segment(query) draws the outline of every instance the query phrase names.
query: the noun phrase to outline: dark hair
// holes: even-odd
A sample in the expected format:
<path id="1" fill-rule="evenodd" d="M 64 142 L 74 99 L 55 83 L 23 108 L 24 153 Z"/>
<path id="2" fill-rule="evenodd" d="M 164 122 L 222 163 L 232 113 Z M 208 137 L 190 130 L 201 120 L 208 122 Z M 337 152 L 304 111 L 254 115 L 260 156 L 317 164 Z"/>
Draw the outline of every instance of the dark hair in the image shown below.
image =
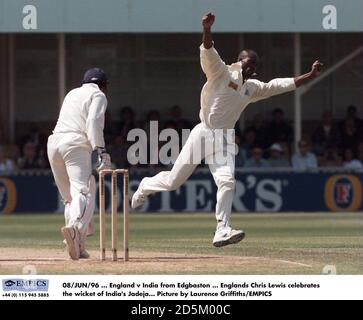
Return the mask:
<path id="1" fill-rule="evenodd" d="M 258 65 L 260 61 L 258 54 L 253 50 L 251 49 L 245 49 L 242 51 L 246 51 L 248 55 L 250 58 L 254 58 L 256 62 L 256 65 Z"/>
<path id="2" fill-rule="evenodd" d="M 263 146 L 259 144 L 256 144 L 252 145 L 250 149 L 252 150 L 255 149 L 260 149 L 263 153 L 264 149 Z"/>
<path id="3" fill-rule="evenodd" d="M 300 140 L 298 143 L 298 145 L 299 147 L 303 145 L 305 146 L 309 146 L 308 142 L 305 140 Z"/>

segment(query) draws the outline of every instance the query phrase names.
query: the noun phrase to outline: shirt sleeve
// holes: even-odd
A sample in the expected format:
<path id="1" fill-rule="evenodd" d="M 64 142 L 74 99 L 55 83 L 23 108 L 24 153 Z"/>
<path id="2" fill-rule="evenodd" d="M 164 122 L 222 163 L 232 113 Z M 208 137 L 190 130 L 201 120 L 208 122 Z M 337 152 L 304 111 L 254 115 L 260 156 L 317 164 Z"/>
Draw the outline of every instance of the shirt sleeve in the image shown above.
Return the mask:
<path id="1" fill-rule="evenodd" d="M 205 48 L 203 44 L 200 47 L 200 61 L 202 69 L 206 76 L 208 80 L 212 80 L 217 78 L 221 76 L 224 72 L 228 71 L 228 69 L 224 62 L 220 57 L 214 46 L 208 49 Z"/>
<path id="2" fill-rule="evenodd" d="M 318 166 L 317 160 L 315 156 L 316 155 L 310 154 L 310 168 L 317 168 Z"/>
<path id="3" fill-rule="evenodd" d="M 299 167 L 298 159 L 297 159 L 296 155 L 293 155 L 292 160 L 292 166 L 294 169 L 298 169 Z"/>
<path id="4" fill-rule="evenodd" d="M 272 96 L 288 92 L 296 89 L 294 78 L 277 78 L 272 80 L 267 83 L 262 82 L 254 79 L 248 80 L 248 86 L 250 90 L 250 95 L 253 102 L 268 98 Z"/>
<path id="5" fill-rule="evenodd" d="M 107 101 L 106 96 L 102 93 L 96 93 L 92 98 L 86 123 L 86 131 L 88 139 L 91 145 L 93 150 L 97 147 L 105 147 L 104 137 L 103 133 L 105 117 L 105 113 L 107 106 Z"/>

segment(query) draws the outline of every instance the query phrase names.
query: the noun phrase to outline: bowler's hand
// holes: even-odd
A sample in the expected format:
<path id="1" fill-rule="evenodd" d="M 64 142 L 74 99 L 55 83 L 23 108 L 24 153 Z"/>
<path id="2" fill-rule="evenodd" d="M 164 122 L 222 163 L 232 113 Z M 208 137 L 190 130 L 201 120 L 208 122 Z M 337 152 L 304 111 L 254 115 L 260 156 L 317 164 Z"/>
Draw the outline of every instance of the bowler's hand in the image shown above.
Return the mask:
<path id="1" fill-rule="evenodd" d="M 317 60 L 313 63 L 311 71 L 312 76 L 316 77 L 320 75 L 323 65 L 319 60 Z"/>
<path id="2" fill-rule="evenodd" d="M 208 29 L 212 28 L 211 27 L 214 23 L 215 19 L 215 15 L 214 15 L 210 12 L 208 13 L 207 13 L 203 16 L 202 21 L 203 28 Z"/>

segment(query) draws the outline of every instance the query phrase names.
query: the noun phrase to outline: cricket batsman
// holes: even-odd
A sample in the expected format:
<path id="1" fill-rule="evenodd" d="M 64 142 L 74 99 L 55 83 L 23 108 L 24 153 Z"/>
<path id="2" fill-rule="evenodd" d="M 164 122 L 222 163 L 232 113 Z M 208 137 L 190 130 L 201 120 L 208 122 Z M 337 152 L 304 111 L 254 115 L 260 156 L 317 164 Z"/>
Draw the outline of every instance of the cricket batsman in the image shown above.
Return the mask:
<path id="1" fill-rule="evenodd" d="M 310 72 L 294 78 L 277 78 L 265 83 L 251 78 L 256 75 L 259 58 L 256 52 L 252 50 L 244 50 L 239 54 L 237 62 L 231 65 L 226 65 L 221 59 L 214 46 L 211 29 L 216 17 L 210 12 L 202 17 L 203 33 L 203 42 L 200 48 L 200 56 L 201 66 L 206 76 L 207 80 L 201 92 L 201 98 L 200 123 L 194 127 L 173 166 L 172 171 L 163 171 L 152 177 L 145 177 L 141 182 L 132 199 L 132 207 L 137 208 L 145 202 L 147 196 L 156 192 L 174 190 L 180 187 L 188 178 L 198 165 L 198 161 L 186 161 L 191 158 L 198 159 L 195 152 L 201 149 L 195 146 L 201 145 L 201 138 L 208 144 L 217 144 L 212 153 L 205 152 L 200 155 L 200 161 L 204 158 L 209 167 L 217 187 L 217 201 L 215 214 L 217 222 L 216 230 L 213 241 L 214 247 L 220 247 L 240 242 L 246 234 L 241 230 L 234 230 L 230 225 L 230 220 L 235 184 L 234 172 L 235 172 L 233 148 L 228 148 L 229 142 L 224 139 L 216 139 L 216 131 L 220 130 L 233 129 L 241 114 L 248 104 L 280 94 L 291 91 L 319 75 L 322 64 L 318 61 L 314 62 Z M 226 162 L 207 161 L 227 151 Z"/>
<path id="2" fill-rule="evenodd" d="M 61 108 L 58 120 L 52 135 L 49 136 L 47 149 L 49 160 L 56 184 L 65 205 L 65 217 L 66 225 L 61 230 L 65 240 L 70 257 L 74 260 L 81 258 L 88 258 L 89 254 L 85 249 L 85 241 L 94 214 L 96 188 L 95 179 L 92 173 L 91 153 L 95 150 L 98 154 L 97 170 L 107 169 L 111 167 L 111 160 L 109 154 L 105 150 L 105 145 L 103 133 L 104 125 L 104 118 L 107 105 L 107 91 L 108 79 L 104 71 L 98 68 L 91 68 L 84 75 L 81 87 L 73 89 L 66 95 Z"/>

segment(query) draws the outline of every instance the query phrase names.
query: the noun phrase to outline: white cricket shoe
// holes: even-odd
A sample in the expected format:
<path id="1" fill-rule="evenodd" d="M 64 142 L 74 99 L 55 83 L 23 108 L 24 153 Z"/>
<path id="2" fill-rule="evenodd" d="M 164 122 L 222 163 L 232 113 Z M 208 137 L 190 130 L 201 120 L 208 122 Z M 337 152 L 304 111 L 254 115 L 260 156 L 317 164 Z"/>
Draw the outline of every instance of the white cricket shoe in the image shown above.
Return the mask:
<path id="1" fill-rule="evenodd" d="M 235 230 L 230 227 L 225 227 L 227 228 L 222 228 L 216 231 L 214 237 L 213 241 L 213 245 L 216 247 L 222 247 L 230 244 L 234 244 L 240 242 L 245 236 L 245 235 L 244 231 L 240 230 Z"/>
<path id="2" fill-rule="evenodd" d="M 143 205 L 147 197 L 146 195 L 142 194 L 142 190 L 143 184 L 144 183 L 146 178 L 144 178 L 141 182 L 137 190 L 134 194 L 132 198 L 131 205 L 132 208 L 135 209 Z"/>
<path id="3" fill-rule="evenodd" d="M 78 260 L 80 256 L 80 238 L 79 231 L 74 227 L 63 227 L 61 230 L 65 240 L 66 240 L 68 252 L 72 260 Z"/>

